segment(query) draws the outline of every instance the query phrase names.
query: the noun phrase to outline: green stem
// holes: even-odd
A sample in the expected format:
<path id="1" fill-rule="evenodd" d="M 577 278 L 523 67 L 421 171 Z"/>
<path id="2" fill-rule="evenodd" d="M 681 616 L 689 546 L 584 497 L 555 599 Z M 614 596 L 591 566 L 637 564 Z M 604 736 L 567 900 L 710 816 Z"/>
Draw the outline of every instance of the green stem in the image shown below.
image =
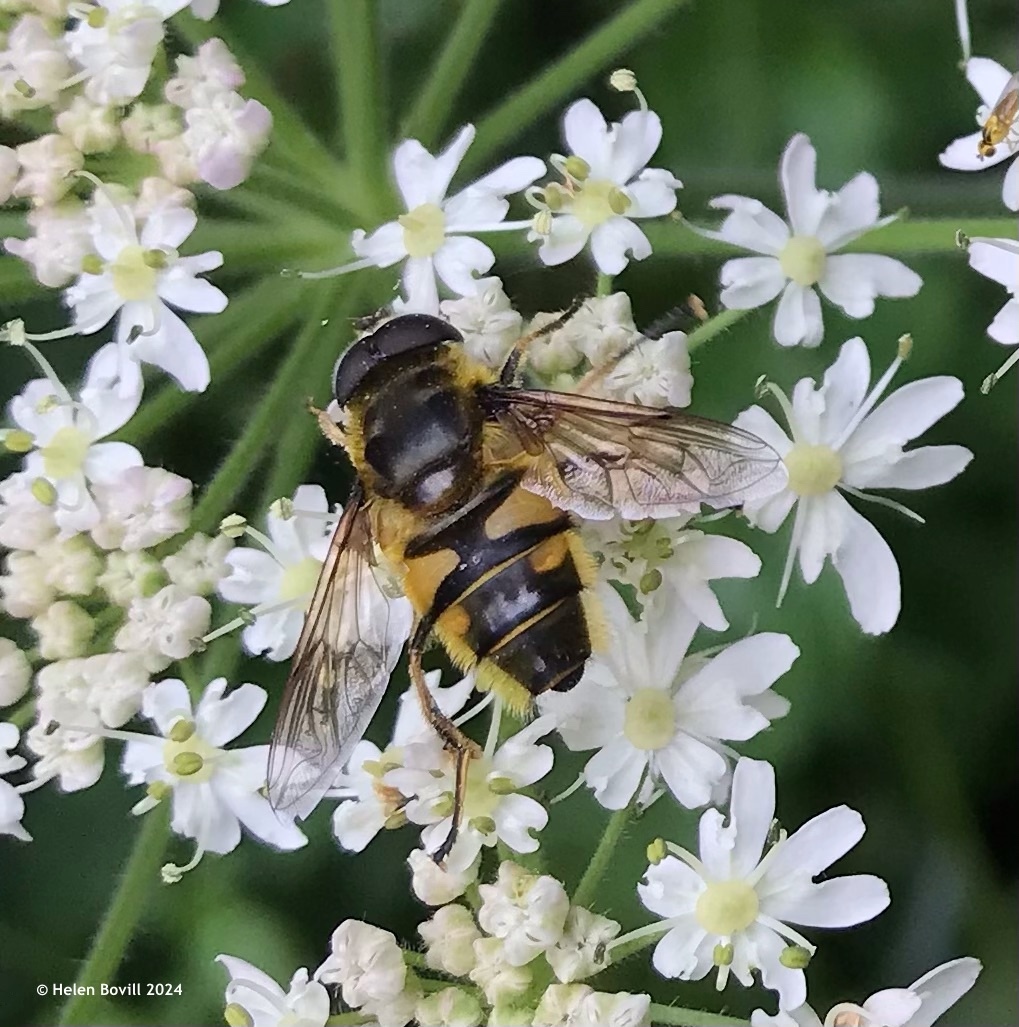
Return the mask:
<path id="1" fill-rule="evenodd" d="M 605 297 L 610 295 L 612 291 L 613 281 L 613 277 L 607 274 L 599 273 L 597 277 L 596 288 L 596 295 L 600 297 Z"/>
<path id="2" fill-rule="evenodd" d="M 326 1021 L 326 1027 L 348 1027 L 348 1025 L 362 1025 L 374 1022 L 373 1018 L 358 1012 L 348 1012 L 346 1013 L 334 1014 L 328 1017 Z"/>
<path id="3" fill-rule="evenodd" d="M 474 143 L 463 162 L 462 170 L 475 169 L 483 165 L 506 143 L 532 124 L 539 116 L 563 102 L 587 79 L 655 29 L 658 24 L 689 0 L 635 0 L 613 17 L 605 21 L 566 55 L 553 63 L 481 120 Z"/>
<path id="4" fill-rule="evenodd" d="M 278 431 L 288 404 L 293 406 L 288 416 L 307 416 L 297 405 L 308 362 L 318 346 L 327 345 L 321 323 L 326 311 L 335 298 L 327 289 L 318 289 L 312 306 L 287 358 L 275 374 L 273 384 L 258 403 L 247 425 L 222 465 L 205 490 L 194 511 L 193 522 L 196 531 L 213 532 L 244 485 L 254 474 L 265 455 L 266 449 L 274 433 Z"/>
<path id="5" fill-rule="evenodd" d="M 453 107 L 456 98 L 469 72 L 474 65 L 477 54 L 500 8 L 501 0 L 464 0 L 458 18 L 447 36 L 445 46 L 433 64 L 429 77 L 404 122 L 401 131 L 403 137 L 416 138 L 427 147 L 435 145 Z"/>
<path id="6" fill-rule="evenodd" d="M 388 185 L 385 158 L 385 124 L 382 92 L 383 81 L 379 71 L 379 49 L 377 35 L 377 10 L 375 0 L 327 0 L 327 13 L 332 39 L 332 47 L 338 93 L 338 106 L 345 158 L 372 213 L 377 214 L 386 207 Z"/>
<path id="7" fill-rule="evenodd" d="M 34 698 L 28 697 L 12 712 L 5 712 L 4 719 L 8 722 L 13 724 L 21 731 L 31 722 L 34 717 L 36 710 L 36 702 Z"/>
<path id="8" fill-rule="evenodd" d="M 737 309 L 725 309 L 709 319 L 688 335 L 687 340 L 687 350 L 691 352 L 712 339 L 726 331 L 748 314 L 749 310 Z"/>
<path id="9" fill-rule="evenodd" d="M 748 1020 L 699 1010 L 655 1003 L 651 1003 L 648 1016 L 652 1024 L 675 1025 L 682 1027 L 750 1027 Z"/>
<path id="10" fill-rule="evenodd" d="M 76 980 L 76 985 L 93 988 L 94 994 L 79 994 L 70 998 L 62 1008 L 58 1022 L 59 1026 L 92 1024 L 100 1022 L 106 1001 L 98 996 L 99 984 L 113 981 L 134 931 L 149 904 L 150 892 L 158 880 L 158 870 L 162 860 L 168 833 L 168 815 L 164 805 L 145 816 L 119 884 Z"/>
<path id="11" fill-rule="evenodd" d="M 577 887 L 573 896 L 573 904 L 586 907 L 595 896 L 595 892 L 609 864 L 616 854 L 616 850 L 622 834 L 630 819 L 631 811 L 628 807 L 613 813 L 605 827 L 603 834 Z"/>

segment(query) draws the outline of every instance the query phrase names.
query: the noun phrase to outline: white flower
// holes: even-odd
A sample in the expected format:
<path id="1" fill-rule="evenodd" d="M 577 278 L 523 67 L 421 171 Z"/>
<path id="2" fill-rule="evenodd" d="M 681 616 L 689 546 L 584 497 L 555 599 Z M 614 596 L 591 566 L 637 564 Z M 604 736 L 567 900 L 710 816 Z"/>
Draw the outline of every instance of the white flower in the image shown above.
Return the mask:
<path id="1" fill-rule="evenodd" d="M 90 210 L 92 239 L 100 260 L 93 273 L 85 273 L 65 292 L 65 301 L 73 310 L 75 330 L 86 335 L 98 331 L 118 313 L 115 340 L 133 360 L 154 364 L 170 374 L 186 391 L 204 391 L 210 378 L 207 357 L 188 326 L 169 306 L 200 313 L 218 313 L 227 306 L 227 298 L 219 289 L 197 276 L 221 266 L 223 255 L 216 250 L 182 258 L 176 251 L 196 227 L 197 217 L 191 209 L 167 205 L 146 218 L 139 232 L 135 212 L 129 204 L 114 201 L 104 188 L 96 188 Z"/>
<path id="2" fill-rule="evenodd" d="M 168 101 L 177 107 L 185 109 L 196 106 L 207 106 L 218 96 L 232 92 L 245 83 L 245 76 L 236 59 L 222 39 L 214 38 L 203 42 L 194 55 L 181 54 L 177 59 L 175 76 L 168 80 L 164 88 L 164 93 Z"/>
<path id="3" fill-rule="evenodd" d="M 536 1027 L 570 1027 L 574 1023 L 582 1001 L 593 993 L 593 989 L 587 984 L 550 984 L 543 994 L 535 1010 L 533 1020 L 529 1022 Z"/>
<path id="4" fill-rule="evenodd" d="M 507 860 L 500 864 L 497 883 L 478 885 L 482 903 L 478 913 L 478 922 L 484 932 L 503 941 L 503 957 L 513 966 L 524 966 L 561 940 L 570 903 L 562 884 L 550 876 L 533 874 L 517 864 Z"/>
<path id="5" fill-rule="evenodd" d="M 532 981 L 532 972 L 528 966 L 517 966 L 509 962 L 506 958 L 503 942 L 497 938 L 483 937 L 474 942 L 475 967 L 468 974 L 469 979 L 481 989 L 489 1003 L 494 1005 L 520 995 L 528 990 Z"/>
<path id="6" fill-rule="evenodd" d="M 607 944 L 619 934 L 620 926 L 618 922 L 591 912 L 581 906 L 571 906 L 565 922 L 563 936 L 545 952 L 546 959 L 560 982 L 567 983 L 585 979 L 602 969 L 606 963 L 605 950 Z"/>
<path id="7" fill-rule="evenodd" d="M 246 1014 L 250 1027 L 324 1027 L 330 1014 L 330 1000 L 326 988 L 317 981 L 309 980 L 308 970 L 302 968 L 295 973 L 286 992 L 268 975 L 243 959 L 223 954 L 216 956 L 216 961 L 222 964 L 231 976 L 224 995 L 228 1010 L 239 1014 L 233 1018 L 226 1017 L 228 1023 L 241 1022 L 240 1013 Z"/>
<path id="8" fill-rule="evenodd" d="M 415 1008 L 415 1023 L 422 1027 L 475 1027 L 481 1023 L 483 1012 L 481 1004 L 473 994 L 461 988 L 451 986 L 432 993 L 418 1002 Z"/>
<path id="9" fill-rule="evenodd" d="M 134 466 L 125 470 L 114 480 L 95 485 L 93 493 L 100 512 L 100 521 L 90 529 L 93 540 L 104 549 L 133 552 L 153 547 L 185 530 L 190 522 L 192 483 L 187 479 L 157 467 Z"/>
<path id="10" fill-rule="evenodd" d="M 116 550 L 107 554 L 105 570 L 97 577 L 97 584 L 113 603 L 128 607 L 135 598 L 153 596 L 166 582 L 158 563 L 148 552 L 124 553 Z M 187 593 L 198 591 L 182 586 Z"/>
<path id="11" fill-rule="evenodd" d="M 81 65 L 85 79 L 84 94 L 95 103 L 106 106 L 123 106 L 140 95 L 150 75 L 152 63 L 163 37 L 163 22 L 187 5 L 187 0 L 149 0 L 144 5 L 132 0 L 103 0 L 85 12 L 74 9 L 70 13 L 78 22 L 66 35 L 67 48 L 71 56 Z"/>
<path id="12" fill-rule="evenodd" d="M 701 623 L 715 630 L 726 630 L 729 624 L 709 583 L 721 578 L 753 578 L 759 573 L 761 562 L 749 547 L 736 539 L 685 528 L 692 518 L 685 516 L 652 521 L 632 522 L 616 519 L 585 524 L 584 534 L 592 549 L 603 557 L 600 574 L 603 578 L 632 585 L 641 604 L 649 602 L 660 588 L 671 589 L 688 612 Z"/>
<path id="13" fill-rule="evenodd" d="M 303 846 L 307 840 L 290 818 L 272 809 L 262 792 L 265 782 L 268 745 L 227 750 L 222 747 L 250 727 L 266 704 L 266 691 L 252 684 L 242 684 L 225 697 L 226 678 L 218 678 L 209 683 L 194 713 L 186 685 L 178 679 L 166 679 L 148 687 L 142 697 L 142 714 L 154 722 L 163 737 L 137 735 L 124 749 L 122 767 L 130 784 L 148 784 L 153 798 L 161 797 L 167 785 L 173 792 L 172 830 L 196 840 L 200 852 L 229 853 L 240 843 L 242 824 L 256 837 L 280 849 L 291 850 Z"/>
<path id="14" fill-rule="evenodd" d="M 431 906 L 440 906 L 450 902 L 464 894 L 468 887 L 477 880 L 480 864 L 480 856 L 464 870 L 453 871 L 448 868 L 439 867 L 431 856 L 419 848 L 411 851 L 407 861 L 411 871 L 411 887 L 416 897 L 425 904 Z"/>
<path id="15" fill-rule="evenodd" d="M 211 606 L 205 598 L 187 593 L 177 585 L 170 584 L 164 587 L 150 597 L 139 596 L 132 599 L 127 612 L 127 619 L 114 636 L 114 644 L 119 650 L 137 653 L 142 656 L 149 671 L 154 673 L 165 669 L 172 661 L 184 659 L 200 648 L 202 636 L 208 632 L 211 616 Z"/>
<path id="16" fill-rule="evenodd" d="M 20 171 L 20 164 L 16 151 L 8 146 L 0 146 L 0 204 L 7 202 L 11 196 Z"/>
<path id="17" fill-rule="evenodd" d="M 16 147 L 22 172 L 13 190 L 13 196 L 30 198 L 36 206 L 53 204 L 61 200 L 74 183 L 73 173 L 82 170 L 84 157 L 71 140 L 62 135 L 51 133 Z"/>
<path id="18" fill-rule="evenodd" d="M 179 138 L 183 130 L 179 111 L 169 104 L 147 104 L 139 102 L 133 105 L 130 112 L 120 125 L 125 141 L 130 148 L 140 153 L 158 154 L 158 143 Z"/>
<path id="19" fill-rule="evenodd" d="M 1015 240 L 974 238 L 969 241 L 968 253 L 970 266 L 979 273 L 1005 287 L 1011 295 L 987 329 L 987 334 L 996 341 L 1005 345 L 1019 345 L 1019 245 Z"/>
<path id="20" fill-rule="evenodd" d="M 89 154 L 105 152 L 114 148 L 120 139 L 120 132 L 117 120 L 116 112 L 113 108 L 94 104 L 83 96 L 76 96 L 65 110 L 58 114 L 55 120 L 58 130 L 69 139 L 76 149 L 84 154 Z"/>
<path id="21" fill-rule="evenodd" d="M 93 731 L 78 727 L 66 728 L 44 719 L 40 715 L 40 719 L 26 734 L 27 747 L 39 758 L 32 768 L 34 777 L 40 781 L 58 777 L 60 788 L 66 792 L 77 791 L 93 786 L 101 775 L 104 763 L 103 739 Z"/>
<path id="22" fill-rule="evenodd" d="M 78 604 L 68 599 L 53 603 L 30 623 L 38 639 L 37 646 L 42 657 L 47 660 L 57 660 L 84 655 L 87 650 L 95 629 L 93 618 Z"/>
<path id="23" fill-rule="evenodd" d="M 87 597 L 94 589 L 104 562 L 83 534 L 64 539 L 59 538 L 48 540 L 37 547 L 36 552 L 42 563 L 45 580 L 58 594 Z"/>
<path id="24" fill-rule="evenodd" d="M 142 379 L 137 366 L 120 359 L 116 345 L 108 343 L 91 358 L 77 402 L 65 392 L 57 394 L 55 384 L 47 378 L 32 380 L 9 404 L 12 420 L 31 437 L 33 449 L 25 457 L 24 470 L 33 480 L 42 479 L 52 486 L 55 520 L 64 537 L 93 527 L 100 515 L 88 485 L 115 480 L 123 470 L 143 462 L 137 450 L 126 443 L 99 441 L 125 424 L 135 412 L 141 399 Z"/>
<path id="25" fill-rule="evenodd" d="M 85 732 L 95 738 L 100 738 L 103 727 L 118 728 L 129 720 L 139 711 L 143 692 L 149 683 L 149 676 L 142 660 L 133 654 L 105 653 L 83 658 L 62 659 L 44 666 L 36 675 L 37 703 L 40 723 L 59 724 L 64 730 Z"/>
<path id="26" fill-rule="evenodd" d="M 404 311 L 439 313 L 439 301 L 436 275 L 455 295 L 470 296 L 478 292 L 477 274 L 485 274 L 495 261 L 490 248 L 472 236 L 476 232 L 515 229 L 519 226 L 504 221 L 510 205 L 505 196 L 523 190 L 545 171 L 543 162 L 533 157 L 516 157 L 451 196 L 446 196 L 452 179 L 475 135 L 474 126 L 466 125 L 439 156 L 432 156 L 417 140 L 406 140 L 397 147 L 392 160 L 396 182 L 407 212 L 368 235 L 360 229 L 354 232 L 350 243 L 359 260 L 336 270 L 336 274 L 369 266 L 388 267 L 403 262 L 403 301 L 397 305 Z"/>
<path id="27" fill-rule="evenodd" d="M 418 930 L 426 946 L 425 962 L 428 967 L 454 977 L 465 977 L 475 966 L 473 942 L 482 936 L 469 909 L 457 904 L 450 904 L 436 910 L 431 919 L 420 924 Z"/>
<path id="28" fill-rule="evenodd" d="M 663 589 L 636 624 L 618 594 L 609 587 L 600 592 L 610 623 L 617 628 L 615 643 L 590 661 L 580 685 L 566 693 L 542 696 L 541 707 L 554 716 L 560 733 L 570 750 L 600 749 L 584 767 L 584 777 L 599 803 L 610 809 L 624 809 L 640 791 L 642 801 L 649 801 L 651 788 L 664 784 L 682 805 L 693 808 L 707 804 L 726 781 L 733 752 L 723 741 L 751 739 L 788 710 L 788 701 L 771 691 L 771 685 L 788 670 L 800 652 L 786 635 L 764 632 L 732 643 L 710 658 L 686 654 L 697 626 L 672 589 Z"/>
<path id="29" fill-rule="evenodd" d="M 31 841 L 32 837 L 21 824 L 25 809 L 23 800 L 17 789 L 8 782 L 0 779 L 0 835 L 10 835 L 24 841 Z M 19 729 L 12 723 L 0 722 L 0 775 L 9 773 L 22 769 L 27 762 L 23 757 L 10 755 L 10 751 L 17 746 L 19 739 Z"/>
<path id="30" fill-rule="evenodd" d="M 632 347 L 598 383 L 598 394 L 607 398 L 654 407 L 686 407 L 690 403 L 693 380 L 685 332 L 676 331 L 666 333 L 658 338 L 646 338 Z"/>
<path id="31" fill-rule="evenodd" d="M 214 591 L 218 584 L 229 572 L 227 557 L 233 546 L 232 540 L 223 534 L 210 538 L 199 531 L 194 535 L 175 553 L 169 555 L 161 563 L 170 581 L 193 594 L 204 595 Z"/>
<path id="32" fill-rule="evenodd" d="M 508 739 L 492 754 L 470 760 L 461 826 L 455 843 L 446 861 L 447 869 L 460 873 L 474 862 L 483 846 L 493 846 L 500 840 L 517 853 L 536 852 L 540 842 L 531 834 L 547 825 L 548 813 L 539 802 L 517 791 L 543 778 L 552 768 L 553 752 L 548 746 L 535 743 L 554 727 L 550 718 L 541 717 Z M 454 788 L 454 770 L 452 757 L 433 741 L 408 743 L 404 748 L 403 766 L 390 771 L 386 779 L 404 794 L 416 796 L 404 806 L 408 819 L 414 823 L 427 825 L 421 834 L 425 852 L 435 853 L 446 840 L 452 826 L 452 799 Z"/>
<path id="33" fill-rule="evenodd" d="M 408 798 L 386 780 L 389 771 L 401 765 L 403 746 L 413 742 L 430 742 L 440 745 L 434 730 L 424 718 L 414 685 L 402 693 L 390 743 L 383 752 L 370 741 L 362 740 L 355 747 L 342 775 L 334 783 L 329 794 L 343 799 L 334 812 L 332 820 L 333 832 L 340 844 L 349 851 L 360 852 L 394 817 L 397 826 L 403 823 L 402 808 Z M 457 684 L 446 688 L 439 687 L 441 672 L 433 671 L 425 675 L 426 684 L 440 710 L 449 718 L 459 712 L 473 691 L 473 679 L 467 676 Z"/>
<path id="34" fill-rule="evenodd" d="M 5 574 L 0 579 L 0 592 L 3 608 L 11 617 L 28 618 L 41 615 L 53 601 L 56 595 L 55 589 L 45 581 L 45 565 L 40 558 L 28 551 L 16 551 L 8 554 L 4 561 Z"/>
<path id="35" fill-rule="evenodd" d="M 315 978 L 326 983 L 340 985 L 344 1002 L 353 1008 L 358 1008 L 368 1003 L 384 1003 L 396 999 L 404 989 L 407 973 L 402 952 L 393 934 L 361 921 L 349 919 L 341 923 L 332 934 L 330 944 L 331 953 L 315 973 Z"/>
<path id="36" fill-rule="evenodd" d="M 53 104 L 70 76 L 70 65 L 62 40 L 52 35 L 45 20 L 34 14 L 25 14 L 18 19 L 6 34 L 0 53 L 0 116 L 7 120 L 20 111 L 40 108 Z"/>
<path id="37" fill-rule="evenodd" d="M 11 237 L 3 239 L 6 251 L 19 257 L 31 265 L 33 273 L 40 284 L 50 288 L 61 288 L 81 272 L 83 259 L 93 251 L 88 217 L 83 207 L 76 201 L 69 200 L 61 204 L 35 208 L 28 212 L 26 221 L 35 234 L 25 240 Z"/>
<path id="38" fill-rule="evenodd" d="M 774 1017 L 757 1008 L 751 1016 L 752 1027 L 930 1027 L 973 986 L 982 968 L 978 960 L 966 956 L 941 965 L 924 975 L 906 989 L 887 989 L 870 996 L 861 1006 L 851 1003 L 840 1003 L 833 1007 L 822 1022 L 817 1013 L 807 1004 L 788 1011 L 780 1010 Z"/>
<path id="39" fill-rule="evenodd" d="M 197 178 L 220 190 L 232 189 L 247 178 L 254 158 L 265 148 L 272 125 L 272 117 L 267 107 L 255 99 L 245 99 L 235 92 L 219 94 L 207 105 L 190 107 L 184 114 L 185 128 L 180 140 Z M 157 144 L 156 151 L 161 154 L 160 147 L 164 144 Z"/>
<path id="40" fill-rule="evenodd" d="M 596 992 L 590 986 L 581 984 L 553 984 L 546 989 L 537 1008 L 532 1022 L 535 1027 L 645 1027 L 649 1024 L 650 996 L 642 994 Z"/>
<path id="41" fill-rule="evenodd" d="M 628 113 L 621 122 L 608 125 L 600 111 L 590 100 L 582 99 L 569 106 L 564 117 L 564 135 L 572 157 L 553 157 L 553 163 L 564 177 L 564 184 L 553 183 L 537 193 L 546 220 L 529 233 L 529 240 L 541 240 L 538 257 L 547 265 L 557 265 L 572 259 L 590 242 L 592 259 L 603 274 L 617 275 L 628 265 L 628 252 L 635 260 L 643 260 L 653 252 L 649 240 L 631 218 L 660 217 L 676 209 L 676 192 L 683 184 L 666 170 L 645 167 L 660 145 L 662 129 L 658 114 L 644 109 Z"/>
<path id="42" fill-rule="evenodd" d="M 443 300 L 440 304 L 440 312 L 463 336 L 465 349 L 469 357 L 495 370 L 500 369 L 514 345 L 522 335 L 522 317 L 512 306 L 498 277 L 478 279 L 476 293 L 453 300 Z"/>
<path id="43" fill-rule="evenodd" d="M 901 354 L 869 393 L 870 359 L 862 338 L 846 341 L 819 387 L 811 378 L 800 379 L 790 401 L 781 400 L 790 424 L 791 440 L 761 407 L 753 406 L 738 417 L 734 424 L 759 436 L 782 456 L 789 476 L 785 489 L 762 501 L 753 499 L 743 507 L 749 521 L 767 532 L 777 531 L 795 505 L 796 510 L 783 589 L 797 554 L 804 581 L 815 582 L 828 556 L 842 579 L 853 615 L 866 634 L 887 632 L 897 620 L 901 603 L 899 571 L 893 554 L 877 530 L 842 497 L 842 490 L 865 500 L 864 488 L 922 489 L 952 480 L 967 466 L 973 454 L 962 446 L 921 447 L 905 453 L 904 447 L 953 409 L 963 398 L 962 384 L 956 377 L 940 376 L 913 381 L 877 404 L 902 360 Z"/>
<path id="44" fill-rule="evenodd" d="M 849 317 L 862 319 L 873 314 L 876 296 L 899 298 L 915 296 L 923 280 L 905 265 L 889 256 L 859 253 L 837 254 L 845 245 L 895 218 L 880 218 L 877 181 L 867 172 L 858 173 L 835 194 L 815 188 L 816 153 L 806 134 L 793 135 L 782 156 L 779 173 L 789 224 L 757 200 L 742 196 L 724 195 L 711 200 L 710 207 L 730 211 L 718 231 L 697 229 L 700 234 L 752 251 L 760 256 L 730 260 L 721 267 L 722 303 L 730 309 L 750 309 L 765 305 L 781 294 L 774 318 L 773 335 L 781 346 L 818 346 L 823 336 L 823 321 L 817 289 Z"/>
<path id="45" fill-rule="evenodd" d="M 19 701 L 27 692 L 32 675 L 31 665 L 24 651 L 8 638 L 0 638 L 0 706 L 9 706 Z"/>
<path id="46" fill-rule="evenodd" d="M 1010 81 L 1012 75 L 1006 68 L 989 58 L 971 56 L 966 65 L 967 79 L 979 95 L 981 103 L 977 110 L 976 119 L 980 128 L 971 134 L 957 138 L 940 154 L 939 161 L 943 166 L 954 170 L 977 171 L 991 167 L 1010 159 L 1019 149 L 1019 138 L 1014 125 L 1004 141 L 997 146 L 992 156 L 982 156 L 978 148 L 984 124 L 992 108 L 996 105 Z M 1002 185 L 1002 199 L 1006 206 L 1013 211 L 1019 210 L 1019 161 L 1013 161 L 1004 178 Z"/>
<path id="47" fill-rule="evenodd" d="M 886 883 L 869 874 L 813 880 L 860 841 L 865 829 L 861 816 L 844 805 L 820 814 L 764 852 L 775 811 L 775 772 L 769 763 L 742 758 L 734 773 L 728 820 L 718 810 L 710 809 L 701 816 L 699 831 L 699 858 L 675 846 L 659 864 L 650 866 L 637 893 L 648 910 L 667 918 L 661 926 L 669 930 L 655 947 L 652 963 L 663 976 L 697 981 L 717 967 L 720 990 L 731 972 L 744 987 L 753 984 L 752 970 L 760 970 L 765 987 L 777 990 L 782 1009 L 797 1008 L 806 998 L 805 974 L 785 952 L 790 943 L 805 960 L 815 947 L 787 924 L 832 928 L 846 927 L 869 921 L 889 905 Z"/>
<path id="48" fill-rule="evenodd" d="M 229 602 L 256 606 L 256 620 L 244 629 L 242 639 L 248 651 L 277 661 L 288 659 L 293 653 L 322 563 L 328 550 L 334 525 L 325 519 L 329 506 L 324 490 L 318 485 L 300 485 L 293 495 L 294 515 L 285 518 L 272 511 L 267 515 L 268 538 L 262 537 L 265 552 L 249 547 L 235 547 L 225 558 L 230 573 L 218 583 L 218 593 Z M 302 518 L 301 511 L 314 515 Z M 259 606 L 266 608 L 264 612 L 257 612 Z"/>
<path id="49" fill-rule="evenodd" d="M 549 348 L 574 349 L 585 357 L 592 368 L 600 368 L 606 365 L 612 365 L 629 346 L 640 338 L 633 318 L 630 297 L 622 291 L 605 296 L 588 298 L 565 324 L 553 334 L 553 338 L 549 340 Z"/>
<path id="50" fill-rule="evenodd" d="M 11 549 L 33 550 L 55 535 L 58 529 L 55 521 L 53 508 L 41 502 L 33 495 L 32 486 L 33 478 L 24 472 L 16 472 L 0 482 L 0 546 Z"/>
<path id="51" fill-rule="evenodd" d="M 189 4 L 191 12 L 195 17 L 206 21 L 215 16 L 219 8 L 220 0 L 190 0 Z M 273 7 L 283 5 L 289 2 L 289 0 L 258 0 L 264 5 Z"/>

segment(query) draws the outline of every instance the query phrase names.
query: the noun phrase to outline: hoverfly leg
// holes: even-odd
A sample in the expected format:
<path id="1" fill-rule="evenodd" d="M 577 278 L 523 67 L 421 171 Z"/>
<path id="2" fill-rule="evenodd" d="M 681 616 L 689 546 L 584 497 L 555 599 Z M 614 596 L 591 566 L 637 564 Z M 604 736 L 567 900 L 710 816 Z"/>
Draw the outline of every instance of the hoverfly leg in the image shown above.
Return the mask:
<path id="1" fill-rule="evenodd" d="M 452 823 L 448 836 L 432 856 L 433 860 L 441 866 L 455 843 L 463 813 L 469 764 L 470 759 L 481 757 L 481 749 L 476 743 L 456 727 L 452 720 L 443 713 L 427 686 L 421 663 L 421 657 L 428 634 L 428 628 L 420 623 L 411 638 L 408 655 L 409 674 L 414 685 L 425 718 L 443 741 L 446 751 L 453 753 L 455 761 L 455 781 Z"/>
<path id="2" fill-rule="evenodd" d="M 531 344 L 539 338 L 552 334 L 567 324 L 579 310 L 585 301 L 584 297 L 579 296 L 574 299 L 566 310 L 557 318 L 538 329 L 518 339 L 503 365 L 500 374 L 500 385 L 513 385 L 517 383 L 519 367 Z"/>

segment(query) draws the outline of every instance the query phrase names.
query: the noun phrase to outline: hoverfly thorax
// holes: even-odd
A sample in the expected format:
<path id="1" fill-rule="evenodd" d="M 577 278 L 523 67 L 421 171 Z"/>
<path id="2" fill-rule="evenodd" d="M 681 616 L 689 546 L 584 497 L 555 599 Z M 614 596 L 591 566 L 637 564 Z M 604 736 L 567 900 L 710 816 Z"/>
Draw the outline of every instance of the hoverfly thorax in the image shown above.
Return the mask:
<path id="1" fill-rule="evenodd" d="M 443 512 L 463 500 L 478 483 L 481 472 L 481 443 L 484 413 L 474 390 L 468 388 L 463 372 L 462 336 L 448 322 L 425 315 L 404 315 L 388 321 L 353 344 L 338 363 L 334 379 L 334 396 L 347 412 L 347 432 L 355 462 L 362 465 L 372 492 L 414 511 Z"/>

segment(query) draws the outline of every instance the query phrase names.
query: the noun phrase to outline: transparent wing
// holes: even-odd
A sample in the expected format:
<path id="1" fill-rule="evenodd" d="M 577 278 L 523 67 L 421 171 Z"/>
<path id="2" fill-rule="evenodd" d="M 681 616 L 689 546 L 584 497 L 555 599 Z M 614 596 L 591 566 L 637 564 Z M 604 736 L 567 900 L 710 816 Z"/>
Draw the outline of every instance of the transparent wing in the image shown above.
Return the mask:
<path id="1" fill-rule="evenodd" d="M 336 528 L 314 592 L 294 654 L 270 748 L 268 771 L 268 796 L 274 808 L 305 817 L 335 780 L 354 746 L 361 739 L 377 709 L 410 630 L 412 615 L 407 599 L 385 594 L 374 573 L 370 532 L 363 494 L 358 486 L 353 493 Z"/>
<path id="2" fill-rule="evenodd" d="M 522 481 L 524 487 L 549 499 L 555 505 L 589 519 L 606 519 L 617 513 L 629 519 L 672 516 L 697 511 L 702 503 L 715 507 L 734 506 L 775 493 L 786 483 L 785 469 L 777 453 L 759 438 L 731 425 L 690 415 L 672 408 L 651 408 L 581 395 L 490 386 L 485 398 L 499 425 L 515 434 L 521 447 L 533 457 Z"/>

